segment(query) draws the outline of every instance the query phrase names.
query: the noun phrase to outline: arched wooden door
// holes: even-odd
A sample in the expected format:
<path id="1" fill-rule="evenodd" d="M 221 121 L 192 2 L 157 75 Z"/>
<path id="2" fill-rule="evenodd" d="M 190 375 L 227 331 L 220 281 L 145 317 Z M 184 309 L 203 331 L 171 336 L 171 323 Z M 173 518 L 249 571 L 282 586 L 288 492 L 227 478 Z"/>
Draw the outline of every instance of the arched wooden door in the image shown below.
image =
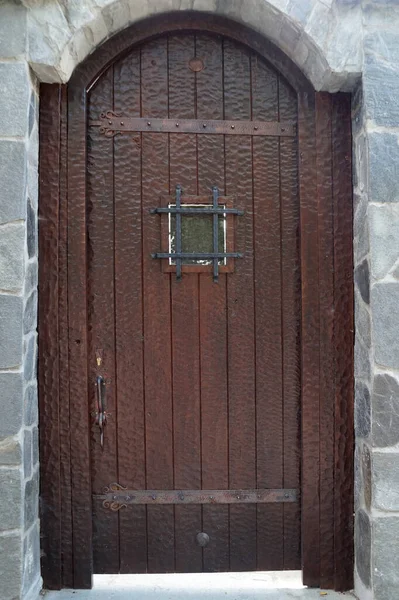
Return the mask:
<path id="1" fill-rule="evenodd" d="M 297 161 L 297 104 L 295 91 L 263 59 L 236 42 L 202 33 L 184 33 L 160 37 L 135 49 L 104 72 L 88 94 L 88 149 L 87 153 L 89 405 L 95 408 L 98 394 L 106 396 L 107 417 L 101 446 L 98 425 L 93 421 L 91 432 L 94 572 L 174 572 L 300 569 L 300 312 L 299 209 Z M 219 252 L 241 253 L 242 258 L 218 258 L 216 277 L 212 257 L 181 259 L 182 278 L 176 273 L 178 258 L 153 258 L 152 253 L 177 251 L 177 221 L 181 220 L 182 252 L 213 253 L 213 214 L 153 214 L 151 210 L 176 205 L 176 186 L 182 186 L 181 207 L 212 210 L 212 188 L 218 187 L 218 205 L 244 214 L 216 214 Z M 126 490 L 110 491 L 115 481 Z M 98 376 L 106 380 L 96 388 Z M 170 249 L 169 234 L 176 237 Z"/>
<path id="2" fill-rule="evenodd" d="M 136 42 L 126 31 L 99 51 L 76 73 L 68 91 L 54 86 L 43 88 L 41 131 L 41 210 L 57 215 L 41 232 L 41 338 L 42 498 L 44 529 L 44 577 L 49 587 L 90 587 L 91 573 L 177 572 L 303 569 L 305 584 L 345 589 L 351 585 L 351 418 L 351 253 L 350 128 L 347 96 L 316 95 L 283 56 L 244 29 L 232 30 L 229 24 L 179 17 L 170 28 L 165 20 L 143 26 Z M 51 329 L 52 315 L 57 325 L 57 339 Z"/>

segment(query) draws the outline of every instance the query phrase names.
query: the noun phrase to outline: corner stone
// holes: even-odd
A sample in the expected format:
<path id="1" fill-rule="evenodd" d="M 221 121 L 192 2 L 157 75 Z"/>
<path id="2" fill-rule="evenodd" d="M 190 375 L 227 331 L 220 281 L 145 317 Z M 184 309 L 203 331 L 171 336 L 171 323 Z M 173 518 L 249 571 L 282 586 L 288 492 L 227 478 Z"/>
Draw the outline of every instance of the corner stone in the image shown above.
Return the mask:
<path id="1" fill-rule="evenodd" d="M 357 571 L 363 583 L 368 587 L 370 587 L 371 579 L 371 530 L 369 518 L 366 512 L 362 510 L 359 510 L 356 515 L 355 534 L 355 552 Z"/>
<path id="2" fill-rule="evenodd" d="M 390 202 L 399 202 L 399 150 L 398 135 L 387 133 L 369 133 L 369 140 L 370 196 L 370 201 L 379 203 Z"/>
<path id="3" fill-rule="evenodd" d="M 399 536 L 399 517 L 380 517 L 373 520 L 373 562 L 374 568 L 373 577 L 375 598 L 379 600 L 392 600 L 398 597 L 399 583 L 399 553 L 393 550 L 397 547 Z"/>
<path id="4" fill-rule="evenodd" d="M 0 368 L 10 368 L 22 365 L 22 318 L 23 302 L 21 297 L 4 295 L 0 295 Z"/>

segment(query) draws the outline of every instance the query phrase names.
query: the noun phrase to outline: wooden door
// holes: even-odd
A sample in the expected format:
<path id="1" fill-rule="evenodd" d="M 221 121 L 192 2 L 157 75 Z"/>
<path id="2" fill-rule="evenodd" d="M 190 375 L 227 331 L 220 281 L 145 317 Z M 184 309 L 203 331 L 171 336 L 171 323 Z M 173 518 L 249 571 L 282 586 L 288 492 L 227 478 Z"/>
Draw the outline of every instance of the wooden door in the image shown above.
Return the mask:
<path id="1" fill-rule="evenodd" d="M 77 68 L 67 86 L 42 84 L 40 113 L 39 292 L 39 362 L 42 573 L 46 588 L 90 588 L 93 572 L 302 568 L 304 585 L 347 590 L 353 585 L 353 362 L 352 213 L 350 95 L 317 93 L 288 57 L 255 31 L 221 17 L 185 11 L 139 22 L 105 42 Z M 189 250 L 208 254 L 205 263 L 179 266 L 167 253 L 184 252 L 189 219 L 195 224 Z M 99 426 L 101 407 L 107 414 L 102 448 Z M 181 188 L 181 209 L 198 212 L 176 218 Z M 179 228 L 183 245 L 177 245 Z"/>
<path id="2" fill-rule="evenodd" d="M 107 70 L 90 90 L 87 169 L 88 199 L 89 405 L 95 413 L 98 394 L 105 396 L 107 414 L 102 447 L 98 425 L 93 417 L 91 435 L 94 555 L 94 572 L 177 572 L 300 569 L 300 382 L 299 329 L 300 319 L 299 214 L 296 131 L 297 105 L 295 93 L 283 78 L 255 53 L 230 40 L 204 34 L 188 33 L 161 37 L 134 50 Z M 182 186 L 182 206 L 211 205 L 212 188 L 216 185 L 222 198 L 244 215 L 228 215 L 226 236 L 242 258 L 227 258 L 216 282 L 204 260 L 183 267 L 181 281 L 167 259 L 152 258 L 161 249 L 169 218 L 150 212 L 163 204 L 173 205 L 176 185 Z M 180 216 L 183 230 L 192 228 L 195 237 L 195 219 L 205 219 L 203 227 L 212 231 L 212 215 Z M 270 132 L 258 134 L 267 121 Z"/>

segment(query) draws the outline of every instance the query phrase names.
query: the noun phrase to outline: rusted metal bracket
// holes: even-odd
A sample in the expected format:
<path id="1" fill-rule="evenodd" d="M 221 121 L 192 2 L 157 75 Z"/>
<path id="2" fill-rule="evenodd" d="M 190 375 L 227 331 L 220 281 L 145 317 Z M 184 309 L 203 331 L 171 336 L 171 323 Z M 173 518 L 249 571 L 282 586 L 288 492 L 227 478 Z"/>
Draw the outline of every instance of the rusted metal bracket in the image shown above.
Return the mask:
<path id="1" fill-rule="evenodd" d="M 291 137 L 296 135 L 296 125 L 290 121 L 279 122 L 275 121 L 238 121 L 179 119 L 139 118 L 125 117 L 112 111 L 102 112 L 98 121 L 91 121 L 88 126 L 100 128 L 100 132 L 107 137 L 112 137 L 127 132 L 185 133 L 204 134 L 243 135 L 258 136 L 276 136 Z"/>
<path id="2" fill-rule="evenodd" d="M 260 503 L 290 503 L 297 502 L 299 494 L 297 489 L 256 489 L 234 490 L 129 490 L 116 482 L 106 487 L 103 495 L 94 495 L 94 499 L 103 501 L 104 508 L 117 511 L 130 505 L 145 504 L 149 505 L 197 504 L 237 504 Z"/>

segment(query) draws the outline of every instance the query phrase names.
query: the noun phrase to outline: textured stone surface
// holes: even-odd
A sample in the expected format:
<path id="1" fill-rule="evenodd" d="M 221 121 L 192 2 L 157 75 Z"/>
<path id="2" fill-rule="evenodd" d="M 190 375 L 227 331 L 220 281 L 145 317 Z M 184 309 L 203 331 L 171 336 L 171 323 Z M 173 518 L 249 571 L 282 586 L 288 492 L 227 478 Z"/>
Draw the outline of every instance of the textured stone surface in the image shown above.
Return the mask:
<path id="1" fill-rule="evenodd" d="M 359 510 L 356 515 L 355 522 L 355 555 L 357 571 L 363 583 L 368 587 L 370 587 L 371 579 L 371 529 L 368 515 L 363 510 Z"/>
<path id="2" fill-rule="evenodd" d="M 399 552 L 396 551 L 399 537 L 399 519 L 396 517 L 382 517 L 373 519 L 373 564 L 374 568 L 373 577 L 374 591 L 376 600 L 396 600 L 399 588 Z"/>
<path id="3" fill-rule="evenodd" d="M 364 93 L 367 115 L 379 125 L 392 126 L 399 126 L 399 32 L 376 30 L 365 35 L 364 42 Z"/>
<path id="4" fill-rule="evenodd" d="M 357 380 L 355 387 L 355 431 L 357 436 L 367 438 L 370 432 L 370 393 L 366 384 Z"/>
<path id="5" fill-rule="evenodd" d="M 0 531 L 10 530 L 19 528 L 21 525 L 21 504 L 22 490 L 21 473 L 20 469 L 14 468 L 5 469 L 0 469 L 1 510 Z"/>
<path id="6" fill-rule="evenodd" d="M 0 295 L 0 368 L 9 368 L 18 366 L 22 364 L 22 306 L 23 302 L 21 297 Z"/>
<path id="7" fill-rule="evenodd" d="M 24 522 L 26 531 L 31 527 L 38 516 L 38 505 L 39 483 L 39 473 L 37 469 L 34 474 L 30 480 L 25 484 L 24 499 L 25 506 L 24 515 Z"/>
<path id="8" fill-rule="evenodd" d="M 383 453 L 374 451 L 372 458 L 373 503 L 374 507 L 384 511 L 399 511 L 399 452 L 393 453 Z"/>
<path id="9" fill-rule="evenodd" d="M 24 478 L 30 478 L 32 471 L 32 432 L 28 429 L 24 431 L 23 452 L 23 458 Z"/>
<path id="10" fill-rule="evenodd" d="M 5 291 L 18 292 L 22 290 L 24 281 L 24 258 L 25 236 L 25 227 L 23 223 L 19 222 L 0 226 L 0 289 Z"/>
<path id="11" fill-rule="evenodd" d="M 38 398 L 37 387 L 36 383 L 31 385 L 27 386 L 24 396 L 24 421 L 25 425 L 30 426 L 37 423 L 38 415 Z"/>
<path id="12" fill-rule="evenodd" d="M 372 440 L 374 446 L 381 447 L 393 446 L 399 443 L 399 383 L 397 379 L 388 374 L 379 374 L 374 377 L 372 400 L 372 410 L 373 414 L 372 431 Z"/>
<path id="13" fill-rule="evenodd" d="M 355 327 L 356 335 L 360 337 L 365 346 L 369 348 L 371 345 L 371 323 L 369 306 L 365 304 L 360 295 L 360 292 L 356 290 L 355 293 Z"/>
<path id="14" fill-rule="evenodd" d="M 28 340 L 25 342 L 26 350 L 25 348 L 24 365 L 24 372 L 25 380 L 29 381 L 33 379 L 36 372 L 36 359 L 37 341 L 35 336 L 30 336 Z"/>
<path id="15" fill-rule="evenodd" d="M 12 141 L 0 140 L 0 224 L 6 222 L 25 218 L 25 195 L 26 173 L 26 165 L 25 144 L 21 141 Z"/>
<path id="16" fill-rule="evenodd" d="M 24 333 L 28 333 L 36 328 L 37 308 L 37 293 L 35 289 L 26 300 L 24 315 Z"/>
<path id="17" fill-rule="evenodd" d="M 37 229 L 36 214 L 32 206 L 30 198 L 28 200 L 27 215 L 27 246 L 29 259 L 33 257 L 37 254 Z"/>
<path id="18" fill-rule="evenodd" d="M 23 568 L 22 561 L 22 541 L 20 535 L 0 536 L 0 575 L 2 599 L 7 600 L 14 600 L 20 597 L 21 586 L 22 582 L 22 572 Z"/>
<path id="19" fill-rule="evenodd" d="M 377 279 L 383 278 L 392 268 L 395 264 L 399 256 L 399 204 L 388 203 L 382 206 L 370 205 L 369 210 L 370 238 L 371 262 L 372 276 Z"/>
<path id="20" fill-rule="evenodd" d="M 21 464 L 22 460 L 22 450 L 20 441 L 17 436 L 11 436 L 4 439 L 0 439 L 0 465 L 4 465 L 17 466 Z"/>
<path id="21" fill-rule="evenodd" d="M 0 4 L 0 21 L 1 25 L 0 44 L 0 57 L 7 58 L 22 57 L 25 51 L 26 45 L 26 10 L 16 2 L 4 2 Z"/>
<path id="22" fill-rule="evenodd" d="M 29 531 L 24 540 L 23 557 L 24 555 L 23 584 L 23 593 L 27 594 L 37 581 L 37 588 L 40 584 L 39 580 L 40 566 L 40 550 L 39 523 L 36 521 L 36 525 Z M 33 595 L 32 600 L 35 599 Z"/>
<path id="23" fill-rule="evenodd" d="M 365 444 L 363 444 L 362 451 L 362 459 L 361 457 L 362 465 L 363 494 L 364 503 L 367 510 L 370 511 L 372 499 L 372 492 L 371 469 L 371 455 L 369 447 Z"/>
<path id="24" fill-rule="evenodd" d="M 23 414 L 22 400 L 23 388 L 22 373 L 0 373 L 0 416 L 0 438 L 16 434 L 21 429 Z"/>
<path id="25" fill-rule="evenodd" d="M 27 133 L 28 127 L 28 112 L 30 89 L 29 77 L 26 63 L 0 63 L 0 115 L 7 115 L 7 118 L 0 118 L 0 135 L 5 136 L 23 136 Z M 0 20 L 1 18 L 1 6 L 0 8 Z"/>
<path id="26" fill-rule="evenodd" d="M 355 343 L 354 355 L 355 369 L 355 379 L 370 380 L 370 355 L 369 350 L 361 339 L 357 336 Z"/>
<path id="27" fill-rule="evenodd" d="M 369 175 L 370 201 L 381 203 L 388 202 L 399 202 L 399 147 L 398 138 L 397 134 L 374 132 L 369 134 L 369 143 L 370 171 Z"/>
<path id="28" fill-rule="evenodd" d="M 371 292 L 371 306 L 373 318 L 375 353 L 375 359 L 378 364 L 388 367 L 399 368 L 399 321 L 398 317 L 399 295 L 399 283 L 380 283 L 373 286 Z"/>
<path id="29" fill-rule="evenodd" d="M 356 267 L 355 272 L 355 282 L 357 286 L 362 298 L 365 303 L 369 304 L 370 298 L 370 285 L 369 266 L 368 259 L 364 259 L 361 264 Z"/>

